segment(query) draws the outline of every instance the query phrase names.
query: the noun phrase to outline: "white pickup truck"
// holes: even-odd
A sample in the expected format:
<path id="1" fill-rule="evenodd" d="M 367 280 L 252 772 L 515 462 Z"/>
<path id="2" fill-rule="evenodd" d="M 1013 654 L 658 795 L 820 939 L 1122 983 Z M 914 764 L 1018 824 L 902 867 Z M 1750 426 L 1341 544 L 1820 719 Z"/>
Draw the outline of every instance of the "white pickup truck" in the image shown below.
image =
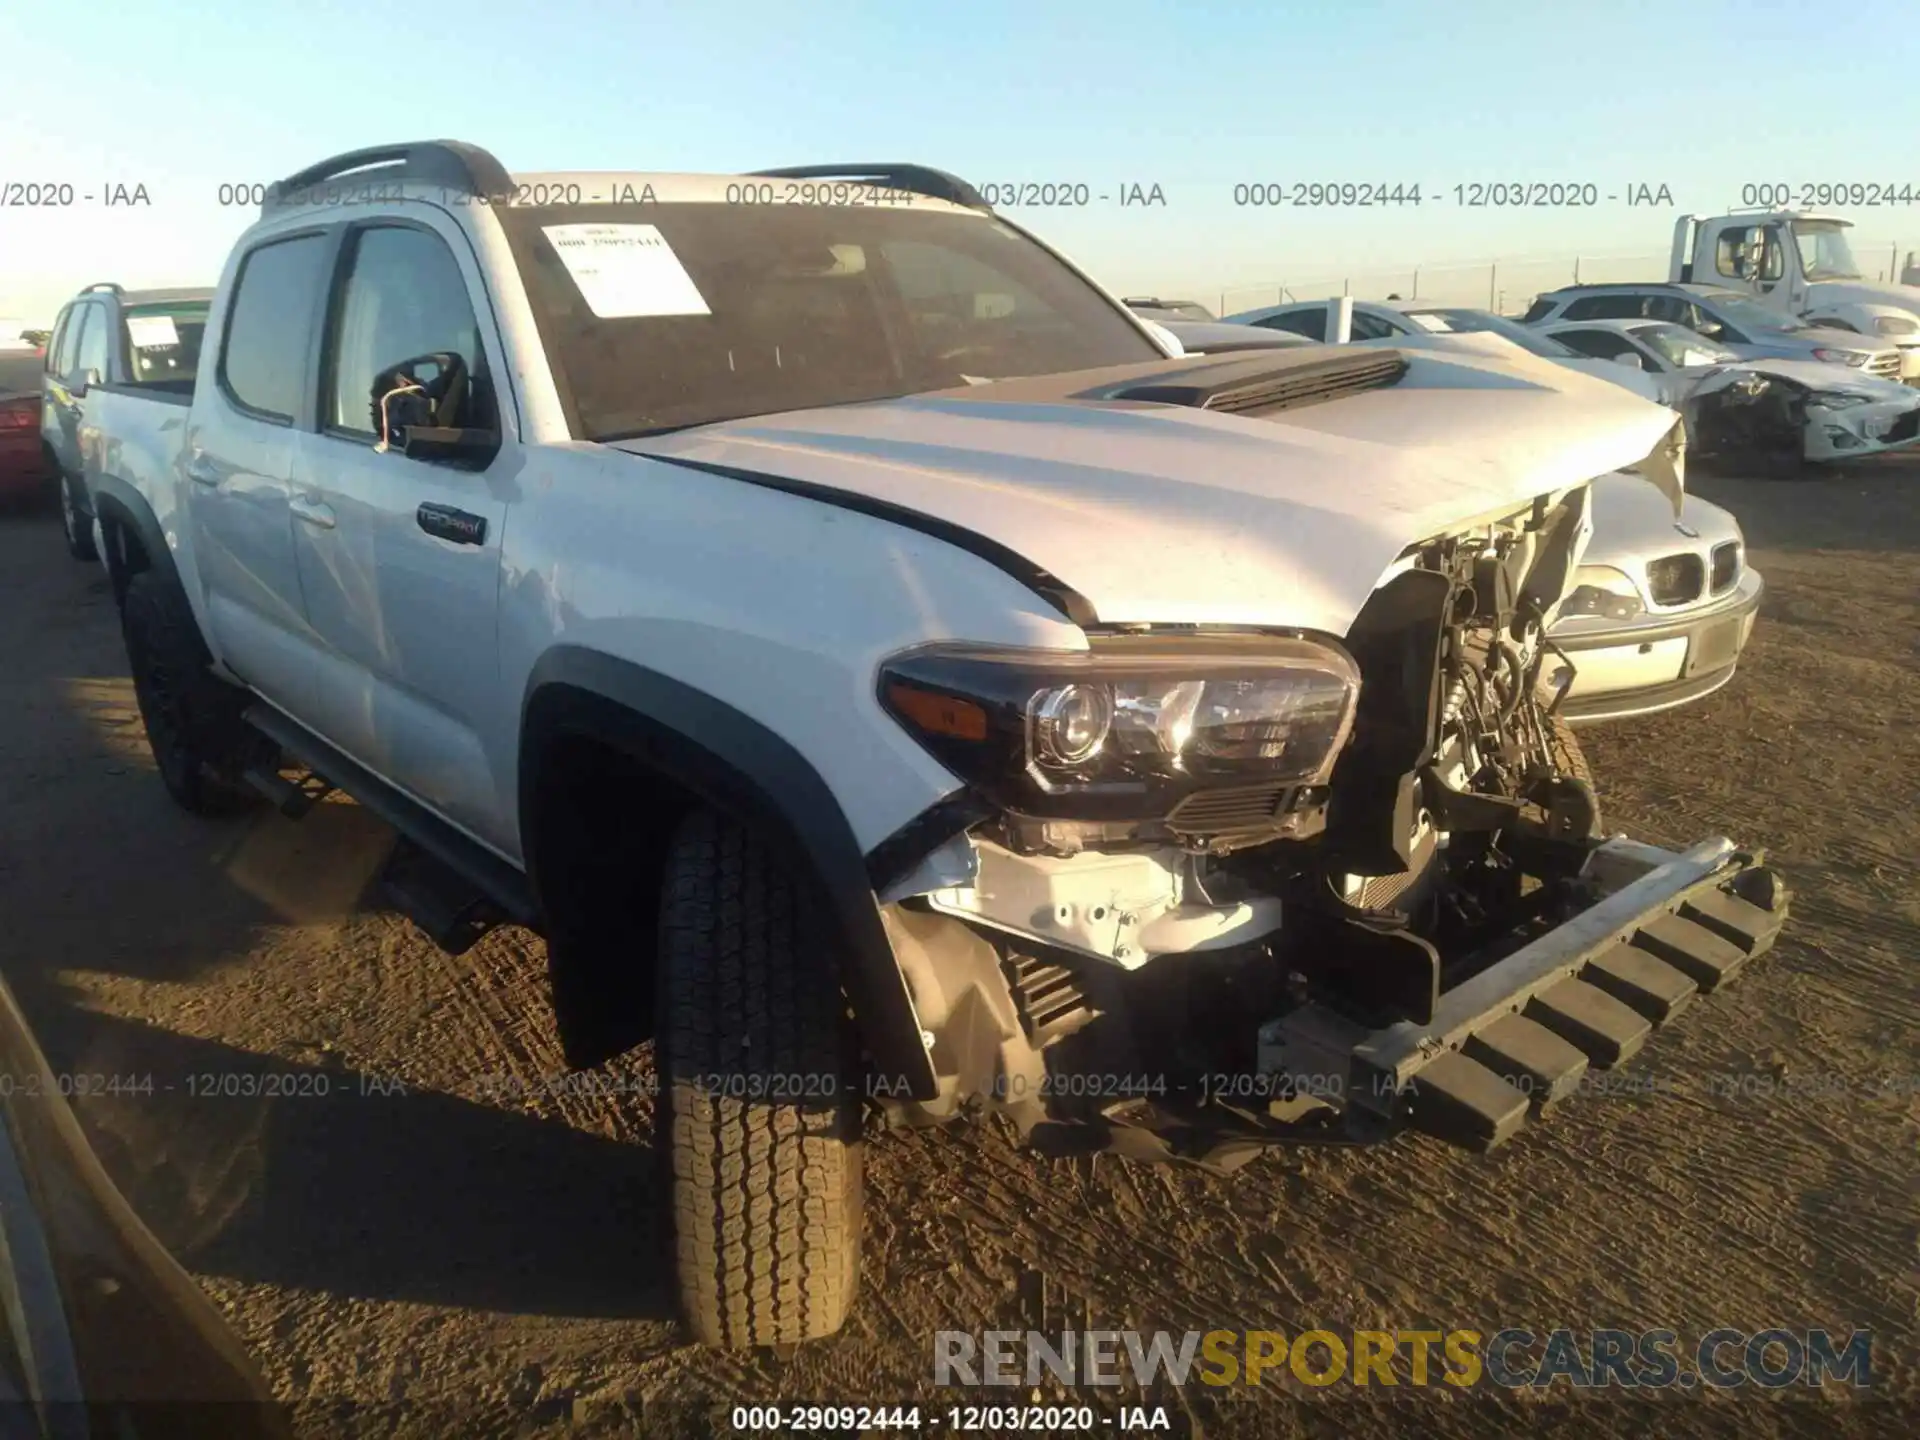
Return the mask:
<path id="1" fill-rule="evenodd" d="M 1920 286 L 1867 280 L 1848 243 L 1849 221 L 1830 216 L 1786 210 L 1761 210 L 1706 217 L 1682 215 L 1675 222 L 1668 279 L 1672 284 L 1709 283 L 1746 291 L 1773 307 L 1817 325 L 1878 337 L 1902 352 L 1901 379 L 1920 386 Z"/>
<path id="2" fill-rule="evenodd" d="M 545 935 L 557 1022 L 571 1063 L 590 1065 L 652 1036 L 663 1093 L 656 1142 L 672 1186 L 678 1294 L 695 1335 L 718 1345 L 786 1344 L 835 1331 L 854 1299 L 864 1118 L 925 1125 L 998 1108 L 1033 1145 L 1229 1167 L 1265 1146 L 1425 1130 L 1477 1149 L 1498 1144 L 1766 948 L 1785 919 L 1787 890 L 1756 854 L 1719 837 L 1673 852 L 1606 835 L 1578 747 L 1558 715 L 1545 630 L 1572 585 L 1590 529 L 1590 481 L 1632 465 L 1676 507 L 1683 492 L 1674 414 L 1547 362 L 1331 347 L 1183 358 L 1113 297 L 950 175 L 912 165 L 822 166 L 741 176 L 509 174 L 484 150 L 445 140 L 350 153 L 292 176 L 236 245 L 219 283 L 190 407 L 127 404 L 88 476 L 146 730 L 168 790 L 197 811 L 268 796 L 291 816 L 338 786 L 397 827 L 390 897 L 450 952 L 504 921 Z"/>

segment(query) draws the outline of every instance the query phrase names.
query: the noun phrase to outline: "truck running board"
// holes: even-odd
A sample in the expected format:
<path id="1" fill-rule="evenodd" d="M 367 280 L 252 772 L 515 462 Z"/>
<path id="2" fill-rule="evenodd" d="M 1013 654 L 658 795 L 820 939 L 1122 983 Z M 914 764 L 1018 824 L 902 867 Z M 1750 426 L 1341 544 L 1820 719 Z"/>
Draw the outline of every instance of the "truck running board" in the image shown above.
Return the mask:
<path id="1" fill-rule="evenodd" d="M 1445 994 L 1429 1024 L 1401 1023 L 1370 1032 L 1335 1011 L 1310 1003 L 1261 1029 L 1261 1070 L 1298 1078 L 1307 1094 L 1334 1094 L 1343 1129 L 1353 1138 L 1378 1138 L 1408 1126 L 1477 1151 L 1493 1148 L 1579 1090 L 1587 1071 L 1609 1069 L 1633 1058 L 1655 1029 L 1679 1015 L 1700 994 L 1714 992 L 1770 947 L 1788 915 L 1789 890 L 1757 852 L 1737 852 L 1729 841 L 1717 838 L 1676 854 L 1624 841 L 1607 842 L 1590 858 L 1588 872 L 1602 883 L 1641 870 L 1588 909 Z"/>
<path id="2" fill-rule="evenodd" d="M 484 893 L 405 837 L 398 838 L 380 877 L 380 892 L 389 904 L 417 926 L 438 948 L 451 955 L 460 955 L 506 918 Z"/>

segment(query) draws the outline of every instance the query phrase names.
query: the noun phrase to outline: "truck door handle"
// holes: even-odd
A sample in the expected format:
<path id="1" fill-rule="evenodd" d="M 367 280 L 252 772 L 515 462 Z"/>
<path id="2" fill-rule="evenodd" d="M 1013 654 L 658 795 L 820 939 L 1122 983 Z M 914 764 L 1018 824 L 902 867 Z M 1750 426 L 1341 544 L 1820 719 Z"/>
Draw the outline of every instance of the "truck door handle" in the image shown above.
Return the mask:
<path id="1" fill-rule="evenodd" d="M 290 509 L 295 516 L 318 528 L 331 529 L 335 527 L 336 521 L 334 512 L 331 507 L 310 497 L 296 496 L 290 500 Z"/>
<path id="2" fill-rule="evenodd" d="M 219 473 L 209 462 L 204 449 L 195 447 L 189 454 L 184 467 L 188 478 L 195 483 L 208 486 L 217 486 L 220 479 Z"/>
<path id="3" fill-rule="evenodd" d="M 434 503 L 422 503 L 416 511 L 416 520 L 420 529 L 429 534 L 455 543 L 476 546 L 484 543 L 487 525 L 486 518 L 453 507 Z"/>

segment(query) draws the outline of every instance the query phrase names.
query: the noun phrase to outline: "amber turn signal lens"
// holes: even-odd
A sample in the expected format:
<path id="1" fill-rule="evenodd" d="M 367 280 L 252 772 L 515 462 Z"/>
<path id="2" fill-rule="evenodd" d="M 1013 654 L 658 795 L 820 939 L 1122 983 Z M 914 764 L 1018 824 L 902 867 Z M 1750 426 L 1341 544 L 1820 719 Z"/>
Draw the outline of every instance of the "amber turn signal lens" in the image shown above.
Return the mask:
<path id="1" fill-rule="evenodd" d="M 969 741 L 985 741 L 988 732 L 987 717 L 983 708 L 969 701 L 893 682 L 888 688 L 888 700 L 896 713 L 928 734 L 942 735 Z"/>

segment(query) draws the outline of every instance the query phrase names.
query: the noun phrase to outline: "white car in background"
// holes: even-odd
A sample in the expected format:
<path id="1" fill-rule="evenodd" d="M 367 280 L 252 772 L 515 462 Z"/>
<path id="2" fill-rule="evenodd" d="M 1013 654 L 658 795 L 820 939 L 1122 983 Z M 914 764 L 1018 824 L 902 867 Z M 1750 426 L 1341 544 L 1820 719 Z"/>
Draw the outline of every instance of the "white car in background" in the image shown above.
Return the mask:
<path id="1" fill-rule="evenodd" d="M 1651 376 L 1664 403 L 1681 410 L 1687 422 L 1691 450 L 1757 464 L 1768 470 L 1854 459 L 1920 444 L 1920 392 L 1911 386 L 1822 362 L 1769 359 L 1741 360 L 1735 352 L 1683 326 L 1664 321 L 1631 319 L 1566 322 L 1541 326 L 1540 332 L 1583 354 Z"/>
<path id="2" fill-rule="evenodd" d="M 1625 386 L 1650 399 L 1660 399 L 1657 388 L 1619 367 L 1598 362 L 1513 319 L 1477 308 L 1437 304 L 1429 301 L 1355 301 L 1349 339 L 1357 343 L 1436 335 L 1492 334 L 1529 353 Z M 1333 302 L 1327 301 L 1289 303 L 1247 311 L 1226 318 L 1226 323 L 1246 325 L 1323 341 L 1331 332 Z"/>

